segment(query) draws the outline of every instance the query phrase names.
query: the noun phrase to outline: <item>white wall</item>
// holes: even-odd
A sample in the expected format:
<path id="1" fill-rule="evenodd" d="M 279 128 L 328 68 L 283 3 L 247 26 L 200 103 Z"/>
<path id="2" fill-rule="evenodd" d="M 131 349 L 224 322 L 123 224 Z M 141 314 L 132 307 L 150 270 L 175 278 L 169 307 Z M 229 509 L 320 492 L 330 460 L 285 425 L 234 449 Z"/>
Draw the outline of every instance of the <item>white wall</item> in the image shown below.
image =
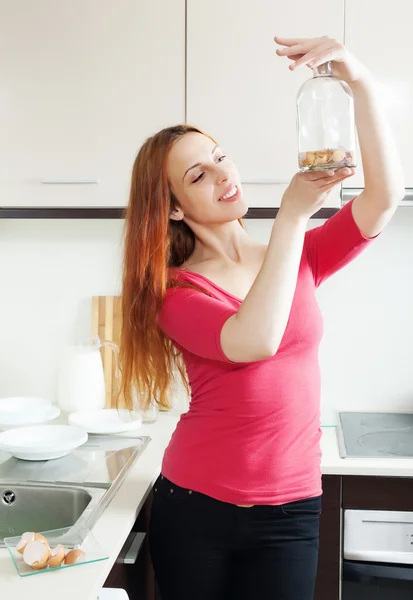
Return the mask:
<path id="1" fill-rule="evenodd" d="M 324 317 L 325 332 L 320 351 L 320 361 L 322 373 L 322 422 L 335 424 L 335 413 L 339 410 L 413 410 L 413 208 L 399 208 L 393 219 L 381 236 L 354 261 L 324 283 L 317 291 L 318 301 Z M 252 235 L 268 235 L 271 227 L 270 223 L 254 221 L 248 228 Z M 316 226 L 321 222 L 312 220 L 310 226 Z"/>
<path id="2" fill-rule="evenodd" d="M 91 335 L 91 296 L 118 294 L 120 287 L 121 236 L 123 220 L 0 220 L 0 279 L 1 285 L 0 308 L 0 396 L 21 394 L 42 395 L 54 400 L 56 368 L 60 350 L 68 343 L 79 337 Z"/>
<path id="3" fill-rule="evenodd" d="M 41 395 L 54 399 L 56 368 L 60 350 L 75 337 L 90 335 L 91 295 L 118 294 L 120 286 L 121 236 L 123 221 L 53 220 L 0 220 L 0 396 L 23 394 Z M 413 260 L 413 208 L 400 208 L 385 232 L 363 255 L 323 285 L 317 293 L 325 321 L 325 333 L 320 353 L 323 380 L 322 403 L 323 422 L 333 422 L 335 410 L 413 410 Z M 260 239 L 268 238 L 272 222 L 268 220 L 246 221 L 251 235 Z M 311 226 L 317 226 L 321 221 L 311 221 Z"/>

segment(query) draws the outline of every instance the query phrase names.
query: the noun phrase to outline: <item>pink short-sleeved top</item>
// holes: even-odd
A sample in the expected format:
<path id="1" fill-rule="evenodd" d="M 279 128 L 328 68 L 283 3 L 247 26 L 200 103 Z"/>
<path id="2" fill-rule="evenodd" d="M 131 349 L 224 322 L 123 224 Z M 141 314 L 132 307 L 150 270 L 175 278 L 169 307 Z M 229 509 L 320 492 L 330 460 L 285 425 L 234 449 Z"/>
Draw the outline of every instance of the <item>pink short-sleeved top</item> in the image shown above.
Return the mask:
<path id="1" fill-rule="evenodd" d="M 178 277 L 205 290 L 209 295 L 188 287 L 169 288 L 159 318 L 159 326 L 182 352 L 191 389 L 190 411 L 182 415 L 165 453 L 162 466 L 163 475 L 178 485 L 200 492 L 222 501 L 235 504 L 281 504 L 321 494 L 320 449 L 320 379 L 318 351 L 323 329 L 322 318 L 314 294 L 318 285 L 357 256 L 371 242 L 362 235 L 353 217 L 349 203 L 324 224 L 306 233 L 295 293 L 287 326 L 277 353 L 271 358 L 251 363 L 233 363 L 224 355 L 220 343 L 220 332 L 225 321 L 239 310 L 242 300 L 227 292 L 202 275 L 183 270 L 178 270 Z"/>

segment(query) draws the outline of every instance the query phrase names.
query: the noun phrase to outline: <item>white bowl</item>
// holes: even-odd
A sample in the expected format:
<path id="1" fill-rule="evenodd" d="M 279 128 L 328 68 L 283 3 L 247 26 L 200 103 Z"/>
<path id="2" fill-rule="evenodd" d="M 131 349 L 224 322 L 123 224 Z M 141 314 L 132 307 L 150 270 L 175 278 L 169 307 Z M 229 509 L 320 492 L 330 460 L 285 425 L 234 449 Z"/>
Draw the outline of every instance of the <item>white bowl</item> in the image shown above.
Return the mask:
<path id="1" fill-rule="evenodd" d="M 130 411 L 126 409 L 100 409 L 102 410 L 80 411 L 68 414 L 68 422 L 73 425 L 81 427 L 89 433 L 94 434 L 112 434 L 131 431 L 141 428 L 142 422 L 141 414 L 135 411 Z"/>
<path id="2" fill-rule="evenodd" d="M 44 421 L 50 412 L 52 406 L 51 402 L 43 398 L 26 396 L 17 396 L 13 397 L 0 398 L 0 423 L 3 425 L 22 425 Z"/>
<path id="3" fill-rule="evenodd" d="M 36 426 L 14 428 L 0 433 L 0 449 L 4 450 L 10 453 L 15 457 L 24 460 L 46 460 L 59 458 L 68 454 L 83 444 L 88 440 L 88 436 L 84 429 L 67 425 L 34 425 Z"/>

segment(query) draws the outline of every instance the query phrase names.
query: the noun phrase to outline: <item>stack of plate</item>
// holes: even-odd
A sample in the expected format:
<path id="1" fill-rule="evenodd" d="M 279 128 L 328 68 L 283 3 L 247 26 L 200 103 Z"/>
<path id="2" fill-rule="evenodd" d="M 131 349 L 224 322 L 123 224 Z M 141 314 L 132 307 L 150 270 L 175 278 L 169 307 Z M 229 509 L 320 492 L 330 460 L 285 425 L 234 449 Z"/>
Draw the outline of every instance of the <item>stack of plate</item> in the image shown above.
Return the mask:
<path id="1" fill-rule="evenodd" d="M 88 435 L 82 428 L 66 425 L 35 425 L 33 426 L 21 427 L 0 433 L 0 449 L 10 453 L 15 457 L 22 460 L 39 461 L 54 459 L 59 458 L 68 454 L 88 441 Z"/>
<path id="2" fill-rule="evenodd" d="M 48 422 L 56 418 L 60 415 L 60 409 L 56 406 L 52 405 L 51 402 L 45 399 L 36 397 L 22 396 L 24 397 L 14 397 L 0 398 L 0 430 L 4 430 L 19 427 Z"/>
<path id="3" fill-rule="evenodd" d="M 83 428 L 88 434 L 114 434 L 134 431 L 138 429 L 142 426 L 142 418 L 140 413 L 136 411 L 130 411 L 126 409 L 100 409 L 81 412 L 74 412 L 69 414 L 68 419 L 68 424 Z"/>

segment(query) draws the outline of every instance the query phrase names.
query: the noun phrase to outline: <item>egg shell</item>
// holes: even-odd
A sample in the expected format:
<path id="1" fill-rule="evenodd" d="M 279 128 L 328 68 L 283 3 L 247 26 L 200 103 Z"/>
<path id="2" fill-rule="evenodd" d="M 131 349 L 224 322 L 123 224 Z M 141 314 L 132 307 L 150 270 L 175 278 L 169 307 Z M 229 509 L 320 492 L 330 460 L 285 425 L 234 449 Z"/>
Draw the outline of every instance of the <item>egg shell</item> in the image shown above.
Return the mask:
<path id="1" fill-rule="evenodd" d="M 46 545 L 50 547 L 49 543 L 46 537 L 45 537 L 41 534 L 37 533 L 33 534 L 35 535 L 34 540 L 37 541 L 42 541 L 46 543 Z"/>
<path id="2" fill-rule="evenodd" d="M 334 163 L 338 163 L 342 161 L 346 158 L 346 151 L 344 150 L 338 149 L 334 151 L 332 156 L 332 160 Z"/>
<path id="3" fill-rule="evenodd" d="M 68 552 L 65 557 L 64 562 L 65 565 L 72 564 L 74 564 L 78 562 L 85 556 L 85 552 L 83 550 L 79 549 L 73 549 Z"/>
<path id="4" fill-rule="evenodd" d="M 33 532 L 26 532 L 22 534 L 21 538 L 16 546 L 16 550 L 21 554 L 23 554 L 25 548 L 26 548 L 27 544 L 34 541 L 35 539 L 35 533 Z"/>
<path id="5" fill-rule="evenodd" d="M 63 545 L 59 544 L 51 551 L 49 560 L 47 564 L 48 567 L 55 568 L 60 567 L 65 557 L 66 551 L 65 547 Z"/>
<path id="6" fill-rule="evenodd" d="M 50 556 L 50 550 L 49 545 L 42 540 L 36 540 L 27 544 L 23 553 L 23 559 L 26 564 L 36 570 L 40 570 L 46 567 L 48 561 Z"/>

